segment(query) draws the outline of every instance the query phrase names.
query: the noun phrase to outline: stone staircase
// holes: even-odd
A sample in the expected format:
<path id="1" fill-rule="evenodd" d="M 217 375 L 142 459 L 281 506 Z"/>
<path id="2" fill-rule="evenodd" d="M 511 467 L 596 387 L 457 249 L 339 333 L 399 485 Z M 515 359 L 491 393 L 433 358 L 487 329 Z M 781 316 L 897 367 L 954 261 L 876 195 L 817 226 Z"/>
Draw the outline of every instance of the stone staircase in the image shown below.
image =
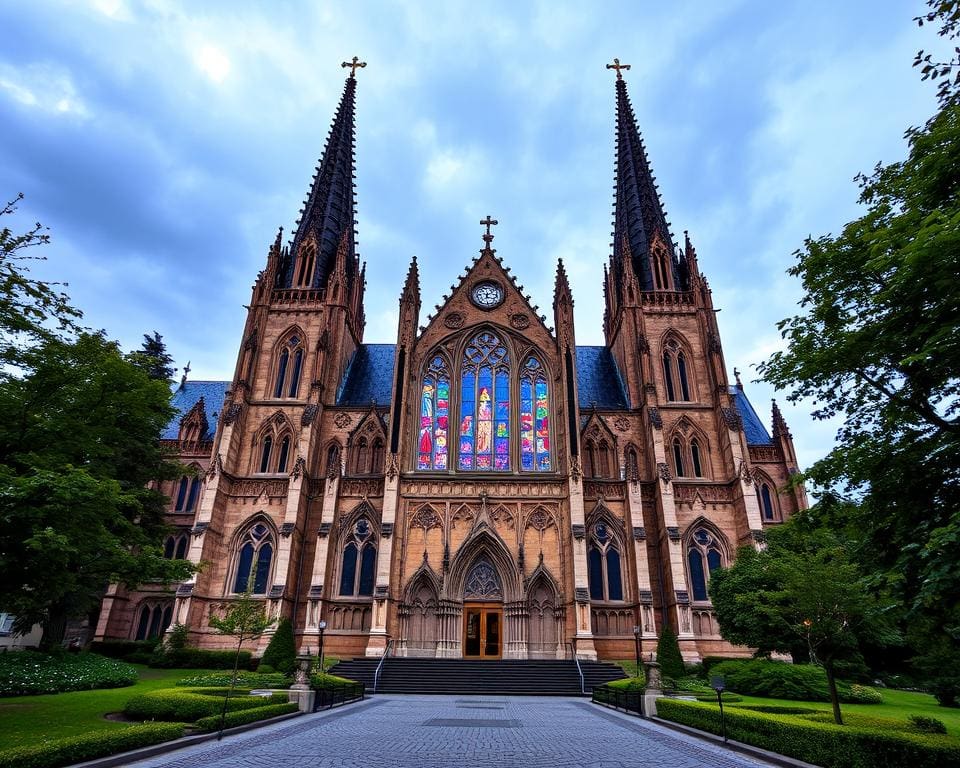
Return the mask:
<path id="1" fill-rule="evenodd" d="M 573 660 L 483 660 L 388 657 L 384 663 L 376 693 L 407 694 L 533 695 L 583 696 L 576 664 Z M 376 658 L 361 658 L 341 662 L 331 669 L 330 673 L 365 683 L 368 693 L 373 692 L 375 670 L 380 660 Z M 611 663 L 581 661 L 586 696 L 590 694 L 593 687 L 626 676 L 620 667 Z"/>

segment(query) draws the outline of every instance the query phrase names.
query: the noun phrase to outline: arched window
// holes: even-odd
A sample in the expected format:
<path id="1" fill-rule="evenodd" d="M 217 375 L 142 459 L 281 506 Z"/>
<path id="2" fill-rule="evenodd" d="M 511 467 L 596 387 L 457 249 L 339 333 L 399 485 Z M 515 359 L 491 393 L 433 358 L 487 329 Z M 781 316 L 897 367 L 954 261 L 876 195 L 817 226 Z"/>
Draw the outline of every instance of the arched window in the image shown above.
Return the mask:
<path id="1" fill-rule="evenodd" d="M 239 540 L 236 572 L 233 591 L 238 594 L 249 590 L 253 594 L 266 594 L 270 578 L 273 552 L 273 540 L 269 528 L 263 523 L 255 523 Z"/>
<path id="2" fill-rule="evenodd" d="M 764 521 L 774 521 L 778 519 L 776 505 L 775 507 L 774 495 L 771 489 L 770 484 L 765 481 L 759 481 L 756 486 L 758 501 Z"/>
<path id="3" fill-rule="evenodd" d="M 312 243 L 301 248 L 299 255 L 295 283 L 295 287 L 302 288 L 310 288 L 312 284 L 315 263 L 316 249 Z"/>
<path id="4" fill-rule="evenodd" d="M 508 471 L 510 467 L 509 432 L 509 356 L 506 348 L 497 336 L 489 331 L 482 331 L 467 345 L 461 370 L 461 406 L 459 440 L 459 470 Z"/>
<path id="5" fill-rule="evenodd" d="M 361 517 L 356 522 L 351 533 L 344 546 L 341 563 L 339 596 L 372 596 L 374 590 L 376 559 L 376 548 L 372 540 L 373 534 L 371 525 L 365 517 Z"/>
<path id="6" fill-rule="evenodd" d="M 701 478 L 706 477 L 705 468 L 705 462 L 706 456 L 701 438 L 692 437 L 689 441 L 678 433 L 672 440 L 672 452 L 676 477 L 692 477 Z"/>
<path id="7" fill-rule="evenodd" d="M 201 487 L 202 481 L 198 476 L 191 479 L 186 503 L 185 512 L 191 512 L 195 509 Z"/>
<path id="8" fill-rule="evenodd" d="M 358 439 L 354 454 L 354 474 L 365 474 L 367 471 L 368 457 L 368 444 L 366 438 L 362 436 Z"/>
<path id="9" fill-rule="evenodd" d="M 679 437 L 673 439 L 673 452 L 676 476 L 681 477 L 685 476 L 684 449 L 683 443 Z"/>
<path id="10" fill-rule="evenodd" d="M 284 342 L 277 358 L 276 377 L 273 390 L 273 397 L 278 399 L 285 397 L 294 398 L 298 396 L 299 386 L 303 365 L 304 351 L 301 338 L 298 334 L 293 334 Z"/>
<path id="11" fill-rule="evenodd" d="M 551 471 L 550 444 L 550 417 L 547 379 L 542 365 L 536 357 L 529 357 L 522 368 L 520 382 L 520 447 L 521 469 L 525 471 Z"/>
<path id="12" fill-rule="evenodd" d="M 340 461 L 340 452 L 338 444 L 333 444 L 328 447 L 326 462 L 326 471 L 327 477 L 334 477 L 339 476 L 341 470 Z"/>
<path id="13" fill-rule="evenodd" d="M 188 542 L 188 536 L 184 534 L 178 537 L 176 547 L 174 554 L 174 559 L 184 559 L 186 558 Z"/>
<path id="14" fill-rule="evenodd" d="M 670 337 L 665 343 L 662 358 L 664 381 L 668 401 L 691 401 L 692 383 L 690 379 L 687 362 L 687 356 L 679 341 Z"/>
<path id="15" fill-rule="evenodd" d="M 597 459 L 596 454 L 596 447 L 593 440 L 587 440 L 584 445 L 584 450 L 582 459 L 584 476 L 592 478 L 596 476 Z"/>
<path id="16" fill-rule="evenodd" d="M 591 436 L 584 441 L 584 449 L 582 459 L 584 476 L 590 478 L 612 478 L 615 461 L 613 449 L 607 441 L 602 438 L 598 444 Z"/>
<path id="17" fill-rule="evenodd" d="M 377 474 L 383 472 L 385 450 L 383 441 L 379 437 L 374 440 L 371 451 L 371 463 L 370 470 L 372 474 Z"/>
<path id="18" fill-rule="evenodd" d="M 290 444 L 290 436 L 284 436 L 280 444 L 279 453 L 277 463 L 277 473 L 282 473 L 286 472 L 289 454 Z"/>
<path id="19" fill-rule="evenodd" d="M 607 523 L 600 521 L 592 527 L 588 556 L 588 580 L 591 600 L 602 601 L 623 601 L 623 591 L 621 558 Z"/>
<path id="20" fill-rule="evenodd" d="M 687 559 L 692 596 L 694 601 L 705 601 L 709 600 L 707 587 L 710 574 L 723 565 L 723 551 L 721 545 L 715 536 L 705 528 L 701 527 L 696 529 L 688 541 L 687 550 Z"/>
<path id="21" fill-rule="evenodd" d="M 446 363 L 442 357 L 434 356 L 422 380 L 419 436 L 418 441 L 418 470 L 446 470 L 448 466 L 448 446 L 450 381 Z"/>
<path id="22" fill-rule="evenodd" d="M 184 534 L 178 535 L 171 535 L 166 538 L 164 546 L 164 557 L 167 559 L 184 559 L 186 555 L 188 541 L 188 537 Z"/>
<path id="23" fill-rule="evenodd" d="M 134 639 L 139 641 L 156 638 L 163 634 L 170 625 L 172 618 L 172 605 L 168 604 L 143 604 L 140 609 L 137 627 Z"/>
<path id="24" fill-rule="evenodd" d="M 693 472 L 695 477 L 704 477 L 702 466 L 699 441 L 695 438 L 691 440 L 690 448 Z"/>
<path id="25" fill-rule="evenodd" d="M 270 460 L 272 452 L 273 442 L 273 437 L 269 434 L 263 437 L 260 463 L 259 468 L 259 473 L 265 473 L 269 472 L 270 466 Z"/>
<path id="26" fill-rule="evenodd" d="M 610 451 L 609 446 L 605 440 L 604 440 L 599 443 L 598 449 L 599 469 L 598 476 L 607 478 L 611 476 L 610 467 Z"/>
<path id="27" fill-rule="evenodd" d="M 174 508 L 174 511 L 180 512 L 184 510 L 189 484 L 189 478 L 183 476 L 179 481 Z"/>

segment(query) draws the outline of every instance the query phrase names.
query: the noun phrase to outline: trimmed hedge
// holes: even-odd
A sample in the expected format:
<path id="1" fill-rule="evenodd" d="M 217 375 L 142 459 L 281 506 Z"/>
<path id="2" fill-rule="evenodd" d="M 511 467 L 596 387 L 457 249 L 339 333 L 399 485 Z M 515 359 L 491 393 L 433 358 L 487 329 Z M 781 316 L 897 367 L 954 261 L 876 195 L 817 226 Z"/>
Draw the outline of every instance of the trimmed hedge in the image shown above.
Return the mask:
<path id="1" fill-rule="evenodd" d="M 25 650 L 0 654 L 0 696 L 36 695 L 81 690 L 124 687 L 134 685 L 138 678 L 135 668 L 119 661 L 88 653 L 51 655 Z"/>
<path id="2" fill-rule="evenodd" d="M 726 710 L 726 731 L 730 738 L 827 768 L 875 768 L 879 766 L 909 766 L 913 768 L 960 768 L 960 743 L 948 737 L 936 735 L 923 735 L 877 729 L 812 722 L 789 716 L 746 711 L 735 707 Z M 722 732 L 719 708 L 705 704 L 661 698 L 657 700 L 657 711 L 660 718 L 717 734 Z"/>
<path id="3" fill-rule="evenodd" d="M 193 722 L 205 717 L 220 713 L 223 706 L 223 698 L 228 690 L 214 688 L 189 690 L 179 689 L 162 689 L 130 698 L 124 708 L 124 715 L 133 720 L 150 721 Z M 247 690 L 236 690 L 227 703 L 228 712 L 261 707 L 268 705 L 286 702 L 288 698 L 284 692 L 267 697 L 250 697 Z"/>
<path id="4" fill-rule="evenodd" d="M 199 649 L 187 647 L 179 649 L 166 649 L 158 646 L 151 659 L 149 665 L 155 668 L 233 669 L 237 654 L 236 650 L 213 650 Z M 256 662 L 249 651 L 241 651 L 239 655 L 239 669 L 249 670 L 256 668 Z"/>
<path id="5" fill-rule="evenodd" d="M 292 680 L 279 673 L 272 673 L 268 674 L 257 672 L 245 672 L 238 672 L 236 684 L 238 688 L 252 689 L 257 688 L 289 688 Z M 232 672 L 224 672 L 186 677 L 176 681 L 175 685 L 179 687 L 229 687 L 232 680 Z"/>
<path id="6" fill-rule="evenodd" d="M 296 651 L 294 634 L 290 618 L 282 618 L 279 623 L 271 639 L 260 660 L 261 664 L 268 665 L 280 673 L 293 676 L 296 665 Z"/>
<path id="7" fill-rule="evenodd" d="M 184 726 L 180 723 L 150 723 L 103 731 L 99 731 L 74 737 L 56 739 L 26 746 L 16 747 L 0 751 L 0 768 L 55 768 L 111 755 L 176 739 L 183 735 Z"/>
<path id="8" fill-rule="evenodd" d="M 822 667 L 808 664 L 797 664 L 759 659 L 721 662 L 713 667 L 712 674 L 723 675 L 727 689 L 740 694 L 803 701 L 817 701 L 828 702 L 830 698 L 825 673 Z M 847 703 L 882 704 L 882 694 L 870 687 L 838 681 L 837 686 L 840 700 Z"/>
<path id="9" fill-rule="evenodd" d="M 315 674 L 311 676 L 310 682 L 312 690 L 319 690 L 347 684 L 356 684 L 356 681 L 349 679 L 329 674 Z"/>
<path id="10" fill-rule="evenodd" d="M 147 663 L 159 640 L 155 638 L 150 640 L 135 641 L 129 640 L 109 640 L 92 642 L 89 648 L 92 653 L 133 663 Z M 140 659 L 147 659 L 147 661 L 141 662 Z"/>
<path id="11" fill-rule="evenodd" d="M 226 713 L 224 720 L 224 728 L 229 728 L 292 713 L 298 711 L 298 705 L 295 701 L 286 703 L 276 704 Z M 220 714 L 216 715 L 202 718 L 196 722 L 196 726 L 201 730 L 206 732 L 220 730 Z"/>

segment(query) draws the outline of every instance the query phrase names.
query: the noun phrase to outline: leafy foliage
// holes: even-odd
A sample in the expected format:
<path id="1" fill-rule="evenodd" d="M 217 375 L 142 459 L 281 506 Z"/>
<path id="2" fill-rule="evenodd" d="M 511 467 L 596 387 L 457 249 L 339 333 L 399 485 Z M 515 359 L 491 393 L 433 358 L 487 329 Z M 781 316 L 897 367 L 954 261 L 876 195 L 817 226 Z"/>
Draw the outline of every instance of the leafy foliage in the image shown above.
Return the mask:
<path id="1" fill-rule="evenodd" d="M 158 332 L 154 331 L 152 336 L 144 333 L 144 340 L 139 352 L 132 356 L 133 360 L 144 368 L 150 378 L 168 383 L 172 380 L 174 372 L 172 365 L 173 359 L 167 351 L 163 338 Z"/>
<path id="2" fill-rule="evenodd" d="M 133 697 L 127 702 L 123 713 L 132 720 L 151 720 L 185 722 L 192 722 L 204 717 L 218 715 L 223 705 L 223 697 L 227 690 L 223 688 L 193 689 L 174 688 L 159 690 Z M 269 697 L 249 696 L 249 690 L 237 689 L 228 696 L 227 711 L 234 711 L 260 707 L 268 704 L 283 703 L 287 701 L 287 694 L 275 694 Z"/>
<path id="3" fill-rule="evenodd" d="M 183 735 L 183 725 L 178 723 L 149 723 L 59 739 L 47 739 L 35 744 L 0 751 L 0 768 L 58 768 L 175 739 Z"/>
<path id="4" fill-rule="evenodd" d="M 945 61 L 933 61 L 933 55 L 921 50 L 916 55 L 914 66 L 920 67 L 924 80 L 931 80 L 938 84 L 938 98 L 943 105 L 956 99 L 960 86 L 960 48 L 955 47 L 952 55 Z M 914 19 L 921 27 L 926 23 L 940 22 L 939 35 L 950 40 L 956 39 L 960 34 L 960 2 L 956 0 L 927 0 L 928 12 Z"/>
<path id="5" fill-rule="evenodd" d="M 660 666 L 661 673 L 664 677 L 676 679 L 684 676 L 686 671 L 676 635 L 669 625 L 664 625 L 658 640 L 656 659 Z"/>
<path id="6" fill-rule="evenodd" d="M 939 719 L 932 717 L 920 715 L 909 715 L 909 721 L 912 727 L 917 731 L 925 733 L 946 734 L 947 730 L 945 724 Z"/>
<path id="7" fill-rule="evenodd" d="M 196 726 L 203 731 L 213 731 L 222 727 L 229 728 L 297 712 L 299 705 L 294 702 L 288 702 L 229 712 L 223 719 L 222 724 L 220 716 L 214 716 L 202 718 L 196 722 Z"/>
<path id="8" fill-rule="evenodd" d="M 296 665 L 296 654 L 295 641 L 292 624 L 290 618 L 284 618 L 279 621 L 275 632 L 261 658 L 261 664 L 267 664 L 284 675 L 292 675 Z"/>
<path id="9" fill-rule="evenodd" d="M 728 689 L 741 694 L 800 701 L 830 701 L 830 693 L 822 668 L 808 664 L 792 664 L 761 659 L 722 662 L 714 667 L 714 673 L 723 676 Z M 873 688 L 842 682 L 837 684 L 840 700 L 849 703 L 882 704 L 882 695 Z"/>
<path id="10" fill-rule="evenodd" d="M 239 672 L 236 681 L 237 686 L 248 689 L 261 688 L 289 688 L 290 680 L 285 676 L 279 673 Z M 225 673 L 213 673 L 204 675 L 198 675 L 182 678 L 176 682 L 176 686 L 195 687 L 206 687 L 229 686 L 233 675 Z"/>
<path id="11" fill-rule="evenodd" d="M 833 723 L 810 721 L 803 716 L 747 711 L 739 706 L 726 709 L 726 732 L 730 738 L 826 768 L 869 768 L 908 765 L 912 768 L 957 768 L 960 764 L 960 743 L 946 736 L 908 733 L 889 729 L 852 726 L 839 726 Z M 722 733 L 719 708 L 715 705 L 667 699 L 657 699 L 658 717 L 716 734 Z"/>
<path id="12" fill-rule="evenodd" d="M 34 694 L 44 694 L 70 691 L 131 686 L 137 682 L 137 672 L 133 667 L 115 660 L 89 653 L 49 655 L 31 651 L 0 654 L 0 696 L 14 696 Z"/>
<path id="13" fill-rule="evenodd" d="M 178 649 L 170 649 L 163 646 L 158 646 L 151 658 L 149 663 L 150 667 L 165 669 L 230 669 L 236 664 L 238 669 L 248 670 L 256 664 L 250 651 L 220 650 L 200 649 L 189 647 Z"/>

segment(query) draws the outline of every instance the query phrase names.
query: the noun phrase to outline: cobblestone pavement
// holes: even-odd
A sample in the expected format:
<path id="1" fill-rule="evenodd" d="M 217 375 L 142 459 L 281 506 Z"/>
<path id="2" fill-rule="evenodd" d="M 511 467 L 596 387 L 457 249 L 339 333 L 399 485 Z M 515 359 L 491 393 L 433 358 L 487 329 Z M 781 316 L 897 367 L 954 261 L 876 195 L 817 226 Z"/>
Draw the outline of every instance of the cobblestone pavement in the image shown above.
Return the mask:
<path id="1" fill-rule="evenodd" d="M 755 768 L 768 765 L 687 736 L 580 700 L 554 697 L 379 696 L 373 700 L 299 718 L 215 742 L 209 742 L 132 764 L 137 768 L 224 768 L 236 766 L 262 768 L 373 768 L 405 766 L 431 768 L 486 766 L 527 766 L 538 768 L 655 766 L 659 768 Z"/>

